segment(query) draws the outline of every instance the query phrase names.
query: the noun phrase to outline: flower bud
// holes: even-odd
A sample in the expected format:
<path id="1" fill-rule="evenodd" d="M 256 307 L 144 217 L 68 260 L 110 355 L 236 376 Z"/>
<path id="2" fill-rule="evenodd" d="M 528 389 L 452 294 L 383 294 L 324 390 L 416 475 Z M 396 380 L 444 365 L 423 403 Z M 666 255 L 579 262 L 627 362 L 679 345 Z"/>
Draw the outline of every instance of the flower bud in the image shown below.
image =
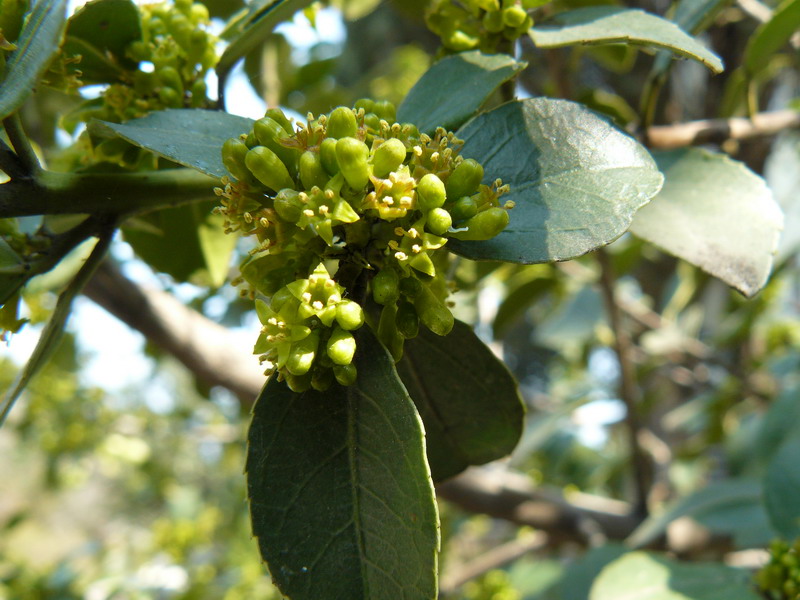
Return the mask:
<path id="1" fill-rule="evenodd" d="M 292 344 L 290 352 L 286 362 L 286 368 L 291 374 L 299 376 L 308 373 L 314 361 L 318 347 L 320 334 L 318 330 L 313 330 L 307 337 Z"/>
<path id="2" fill-rule="evenodd" d="M 365 113 L 370 113 L 374 112 L 373 108 L 376 103 L 371 99 L 367 98 L 363 98 L 356 101 L 354 105 L 356 110 L 360 109 L 364 109 Z"/>
<path id="3" fill-rule="evenodd" d="M 265 117 L 270 118 L 281 126 L 288 135 L 293 135 L 294 133 L 292 123 L 286 116 L 280 108 L 268 108 L 265 113 Z"/>
<path id="4" fill-rule="evenodd" d="M 265 186 L 275 191 L 278 191 L 284 188 L 294 188 L 294 183 L 285 165 L 276 154 L 269 149 L 263 146 L 256 146 L 248 151 L 245 157 L 245 164 L 252 174 Z"/>
<path id="5" fill-rule="evenodd" d="M 406 296 L 412 298 L 418 295 L 423 287 L 420 281 L 415 276 L 409 276 L 400 280 L 399 285 L 400 291 Z"/>
<path id="6" fill-rule="evenodd" d="M 468 230 L 449 233 L 450 236 L 460 240 L 468 240 L 479 241 L 491 239 L 500 233 L 509 224 L 509 218 L 508 211 L 502 208 L 497 207 L 493 207 L 479 213 L 466 221 L 464 225 Z"/>
<path id="7" fill-rule="evenodd" d="M 319 368 L 319 367 L 314 370 L 311 381 L 311 386 L 316 390 L 322 392 L 330 388 L 334 380 L 334 375 L 332 369 L 328 368 Z"/>
<path id="8" fill-rule="evenodd" d="M 362 308 L 358 303 L 351 300 L 344 300 L 337 304 L 336 321 L 341 328 L 348 331 L 359 328 L 364 322 L 364 314 Z"/>
<path id="9" fill-rule="evenodd" d="M 326 126 L 327 136 L 339 139 L 347 137 L 355 137 L 358 129 L 356 119 L 352 109 L 341 106 L 333 110 L 328 117 Z"/>
<path id="10" fill-rule="evenodd" d="M 371 285 L 373 298 L 376 303 L 384 305 L 389 304 L 393 304 L 397 301 L 400 292 L 399 287 L 399 277 L 397 272 L 393 269 L 389 267 L 384 267 L 372 278 Z"/>
<path id="11" fill-rule="evenodd" d="M 369 152 L 367 145 L 352 137 L 345 137 L 337 140 L 335 151 L 337 162 L 341 172 L 350 187 L 356 190 L 361 190 L 366 186 L 369 180 L 369 172 L 367 160 Z"/>
<path id="12" fill-rule="evenodd" d="M 171 88 L 176 91 L 179 96 L 182 96 L 184 91 L 184 86 L 180 75 L 176 69 L 169 66 L 156 70 L 156 75 L 161 85 Z"/>
<path id="13" fill-rule="evenodd" d="M 452 329 L 454 325 L 454 318 L 449 308 L 434 295 L 427 286 L 422 286 L 419 294 L 415 297 L 414 302 L 420 321 L 434 333 L 441 336 L 447 335 Z"/>
<path id="14" fill-rule="evenodd" d="M 502 20 L 505 26 L 516 28 L 523 24 L 528 15 L 522 7 L 517 5 L 506 8 L 502 10 Z"/>
<path id="15" fill-rule="evenodd" d="M 294 148 L 289 148 L 281 144 L 280 140 L 288 136 L 282 126 L 272 119 L 268 117 L 264 117 L 255 122 L 253 130 L 255 134 L 259 144 L 268 148 L 274 152 L 284 163 L 290 173 L 296 173 L 298 157 L 298 150 Z"/>
<path id="16" fill-rule="evenodd" d="M 473 159 L 466 159 L 459 164 L 450 175 L 445 183 L 447 196 L 449 198 L 460 198 L 464 196 L 470 196 L 476 193 L 484 175 L 483 167 L 479 163 Z"/>
<path id="17" fill-rule="evenodd" d="M 485 14 L 482 20 L 483 27 L 490 33 L 499 33 L 504 29 L 503 14 L 501 10 L 491 10 Z"/>
<path id="18" fill-rule="evenodd" d="M 300 376 L 296 376 L 290 373 L 284 373 L 286 383 L 293 392 L 299 393 L 303 393 L 307 391 L 311 388 L 312 377 L 310 373 Z"/>
<path id="19" fill-rule="evenodd" d="M 405 301 L 401 301 L 398 305 L 396 317 L 396 325 L 399 332 L 404 338 L 409 339 L 417 337 L 419 329 L 419 317 L 416 309 L 412 303 Z"/>
<path id="20" fill-rule="evenodd" d="M 396 108 L 394 104 L 386 100 L 381 101 L 374 102 L 373 108 L 371 112 L 375 113 L 379 118 L 384 120 L 391 124 L 396 121 Z"/>
<path id="21" fill-rule="evenodd" d="M 342 385 L 347 386 L 354 384 L 357 378 L 357 371 L 355 365 L 351 364 L 345 365 L 335 365 L 333 368 L 333 373 L 338 383 Z"/>
<path id="22" fill-rule="evenodd" d="M 443 235 L 449 230 L 452 225 L 452 219 L 450 213 L 446 210 L 442 208 L 435 208 L 427 214 L 426 228 L 432 233 L 439 236 Z"/>
<path id="23" fill-rule="evenodd" d="M 299 219 L 302 213 L 304 206 L 299 197 L 299 193 L 293 189 L 285 188 L 279 191 L 274 200 L 274 209 L 282 219 L 291 223 L 296 223 Z"/>
<path id="24" fill-rule="evenodd" d="M 248 182 L 252 181 L 253 176 L 247 168 L 245 162 L 245 157 L 248 152 L 246 144 L 237 138 L 230 138 L 223 143 L 221 154 L 223 164 L 229 173 L 238 180 L 244 182 Z"/>
<path id="25" fill-rule="evenodd" d="M 301 155 L 299 162 L 299 174 L 300 180 L 306 190 L 316 187 L 323 189 L 330 178 L 323 168 L 319 153 L 308 150 Z"/>
<path id="26" fill-rule="evenodd" d="M 339 166 L 336 159 L 336 146 L 337 140 L 336 138 L 328 137 L 321 142 L 319 155 L 323 167 L 330 176 L 333 176 L 339 173 Z"/>
<path id="27" fill-rule="evenodd" d="M 478 206 L 476 200 L 469 196 L 460 197 L 449 210 L 452 220 L 457 223 L 475 216 L 478 212 Z"/>
<path id="28" fill-rule="evenodd" d="M 404 341 L 403 337 L 399 334 L 396 323 L 397 308 L 396 304 L 387 304 L 382 310 L 376 335 L 379 340 L 389 351 L 396 362 L 402 358 Z"/>
<path id="29" fill-rule="evenodd" d="M 441 207 L 445 202 L 446 196 L 445 185 L 438 176 L 432 173 L 428 173 L 421 178 L 416 188 L 417 196 L 417 203 L 419 208 L 424 211 L 429 211 L 433 209 Z"/>
<path id="30" fill-rule="evenodd" d="M 386 177 L 390 172 L 394 171 L 402 164 L 406 157 L 406 148 L 401 140 L 394 138 L 390 138 L 382 143 L 375 151 L 372 157 L 373 172 L 376 177 Z"/>
<path id="31" fill-rule="evenodd" d="M 351 363 L 356 349 L 356 341 L 352 334 L 337 327 L 332 333 L 327 343 L 326 349 L 328 357 L 337 365 L 346 365 Z"/>

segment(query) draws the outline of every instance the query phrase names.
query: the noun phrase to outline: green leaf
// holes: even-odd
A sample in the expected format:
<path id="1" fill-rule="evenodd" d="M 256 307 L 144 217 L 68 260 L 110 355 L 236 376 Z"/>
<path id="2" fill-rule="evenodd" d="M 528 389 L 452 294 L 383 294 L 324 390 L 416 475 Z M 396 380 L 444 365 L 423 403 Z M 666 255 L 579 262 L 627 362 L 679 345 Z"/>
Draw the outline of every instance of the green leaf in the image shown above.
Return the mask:
<path id="1" fill-rule="evenodd" d="M 222 82 L 228 73 L 239 60 L 262 43 L 279 23 L 290 18 L 298 11 L 312 4 L 314 0 L 257 0 L 248 4 L 247 8 L 242 10 L 240 14 L 232 18 L 228 27 L 222 32 L 221 37 L 230 41 L 215 68 Z"/>
<path id="2" fill-rule="evenodd" d="M 776 8 L 770 20 L 760 25 L 749 39 L 744 53 L 743 64 L 745 69 L 751 76 L 765 67 L 773 54 L 780 50 L 800 27 L 800 0 L 786 0 Z"/>
<path id="3" fill-rule="evenodd" d="M 8 58 L 6 66 L 6 75 L 0 86 L 0 119 L 4 119 L 18 109 L 32 92 L 42 75 L 47 69 L 51 59 L 58 52 L 64 27 L 67 0 L 38 0 L 34 5 L 16 42 L 17 48 Z"/>
<path id="4" fill-rule="evenodd" d="M 456 321 L 451 333 L 441 338 L 422 326 L 417 337 L 406 341 L 403 358 L 397 365 L 397 372 L 416 406 L 425 426 L 428 461 L 435 482 L 450 477 L 473 465 L 479 465 L 505 456 L 514 449 L 522 433 L 524 409 L 515 381 L 507 369 L 465 323 Z"/>
<path id="5" fill-rule="evenodd" d="M 589 600 L 756 600 L 760 597 L 753 591 L 750 574 L 743 570 L 732 568 L 718 563 L 698 564 L 687 564 L 644 552 L 632 552 L 616 560 L 603 569 L 591 589 Z"/>
<path id="6" fill-rule="evenodd" d="M 68 20 L 63 49 L 64 56 L 80 54 L 82 59 L 73 69 L 81 72 L 81 80 L 85 83 L 103 83 L 117 81 L 123 69 L 135 68 L 136 62 L 125 56 L 125 49 L 131 42 L 141 39 L 142 33 L 139 12 L 133 0 L 95 0 L 84 5 Z"/>
<path id="7" fill-rule="evenodd" d="M 335 385 L 326 392 L 295 393 L 274 377 L 267 383 L 256 404 L 250 430 L 246 469 L 253 530 L 276 585 L 293 600 L 347 599 L 352 600 L 427 600 L 436 597 L 436 564 L 439 539 L 437 510 L 425 455 L 423 427 L 411 401 L 395 373 L 392 359 L 365 326 L 358 333 L 357 382 L 348 388 Z"/>
<path id="8" fill-rule="evenodd" d="M 530 37 L 539 48 L 552 48 L 580 44 L 601 44 L 622 43 L 645 46 L 668 50 L 676 54 L 699 61 L 717 74 L 725 69 L 719 57 L 697 41 L 675 24 L 658 16 L 636 9 L 630 9 L 608 6 L 593 6 L 565 12 L 555 16 L 552 20 L 536 26 L 529 31 Z"/>
<path id="9" fill-rule="evenodd" d="M 771 269 L 783 222 L 782 212 L 762 178 L 751 171 L 743 164 L 724 155 L 697 148 L 690 148 L 653 154 L 665 177 L 665 185 L 656 197 L 634 217 L 631 232 L 719 278 L 750 298 L 765 285 Z"/>
<path id="10" fill-rule="evenodd" d="M 775 529 L 785 538 L 792 539 L 800 536 L 800 505 L 797 500 L 800 495 L 800 469 L 798 469 L 798 456 L 800 456 L 800 434 L 796 433 L 785 440 L 777 452 L 769 463 L 764 481 L 764 499 L 770 522 Z"/>
<path id="11" fill-rule="evenodd" d="M 231 257 L 237 240 L 237 236 L 225 234 L 223 226 L 224 217 L 210 212 L 219 203 L 213 201 L 198 203 L 151 212 L 130 222 L 123 229 L 125 239 L 142 259 L 155 269 L 169 274 L 177 280 L 183 282 L 190 280 L 203 270 L 208 278 L 207 283 L 213 287 L 218 287 L 223 284 L 227 276 Z M 176 247 L 180 248 L 179 252 L 174 251 Z"/>
<path id="12" fill-rule="evenodd" d="M 629 135 L 616 128 L 609 119 L 573 102 L 543 98 L 510 102 L 472 119 L 457 133 L 465 142 L 462 155 L 483 163 L 488 183 L 499 177 L 512 187 L 510 193 L 502 197 L 500 201 L 511 200 L 517 205 L 510 211 L 510 225 L 492 240 L 477 242 L 448 241 L 448 248 L 468 258 L 505 261 L 527 264 L 571 259 L 611 242 L 627 230 L 635 212 L 659 191 L 663 180 L 647 150 Z"/>
<path id="13" fill-rule="evenodd" d="M 584 600 L 588 598 L 593 581 L 605 566 L 622 556 L 628 551 L 623 545 L 609 544 L 591 549 L 567 569 L 558 587 L 560 593 L 558 597 L 561 600 Z"/>
<path id="14" fill-rule="evenodd" d="M 118 124 L 102 121 L 94 121 L 89 124 L 90 132 L 101 137 L 120 137 L 136 145 L 177 163 L 197 170 L 208 175 L 220 178 L 228 173 L 221 160 L 221 146 L 228 138 L 235 137 L 252 129 L 253 120 L 219 111 L 195 109 L 168 109 L 163 111 L 154 112 L 142 118 L 129 121 L 123 124 Z"/>
<path id="15" fill-rule="evenodd" d="M 0 307 L 4 304 L 13 296 L 17 293 L 25 281 L 25 265 L 23 260 L 8 244 L 5 240 L 0 237 Z"/>
<path id="16" fill-rule="evenodd" d="M 669 524 L 679 518 L 687 516 L 709 528 L 713 532 L 733 535 L 738 547 L 749 547 L 765 544 L 774 536 L 768 525 L 762 502 L 762 487 L 758 481 L 743 479 L 732 479 L 712 483 L 705 487 L 679 500 L 660 514 L 650 517 L 637 528 L 626 541 L 629 546 L 636 547 L 645 546 L 656 539 L 665 532 Z"/>
<path id="17" fill-rule="evenodd" d="M 506 281 L 507 296 L 500 303 L 492 325 L 494 339 L 500 339 L 510 332 L 526 312 L 528 308 L 544 295 L 554 291 L 558 286 L 558 282 L 549 270 L 537 271 L 535 267 L 528 267 L 524 272 L 510 281 Z M 538 267 L 540 269 L 549 267 Z"/>
<path id="18" fill-rule="evenodd" d="M 526 63 L 517 61 L 512 57 L 504 54 L 488 55 L 475 51 L 460 53 L 444 58 L 433 65 L 415 84 L 398 108 L 398 122 L 413 122 L 423 133 L 431 133 L 440 126 L 453 131 L 471 117 L 497 88 L 525 68 Z"/>

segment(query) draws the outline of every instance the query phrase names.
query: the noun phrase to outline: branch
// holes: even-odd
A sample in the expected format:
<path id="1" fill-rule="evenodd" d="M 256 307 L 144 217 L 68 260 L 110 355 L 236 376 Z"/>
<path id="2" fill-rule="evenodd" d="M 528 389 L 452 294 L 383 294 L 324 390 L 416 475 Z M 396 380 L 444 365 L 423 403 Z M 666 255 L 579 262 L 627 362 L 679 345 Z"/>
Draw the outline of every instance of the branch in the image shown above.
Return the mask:
<path id="1" fill-rule="evenodd" d="M 38 172 L 41 168 L 38 158 L 24 130 L 19 114 L 16 113 L 3 119 L 3 125 L 7 135 L 26 174 L 30 176 Z"/>
<path id="2" fill-rule="evenodd" d="M 521 525 L 526 525 L 547 532 L 553 542 L 577 541 L 582 544 L 601 542 L 605 538 L 617 540 L 625 539 L 641 522 L 640 518 L 632 514 L 630 505 L 623 502 L 585 494 L 571 494 L 568 502 L 559 491 L 534 487 L 529 478 L 524 475 L 491 466 L 483 467 L 471 467 L 459 476 L 437 485 L 437 496 L 453 503 L 470 512 L 482 513 Z"/>
<path id="3" fill-rule="evenodd" d="M 638 441 L 642 428 L 638 414 L 639 394 L 633 357 L 633 350 L 629 333 L 623 323 L 622 314 L 616 294 L 615 274 L 607 253 L 602 247 L 595 253 L 601 270 L 600 286 L 609 323 L 614 336 L 614 348 L 620 367 L 620 384 L 619 388 L 620 398 L 626 406 L 625 416 L 636 495 L 635 509 L 636 513 L 643 516 L 647 514 L 647 500 L 650 484 L 648 474 L 650 470 L 647 458 Z"/>
<path id="4" fill-rule="evenodd" d="M 800 112 L 789 110 L 759 113 L 750 118 L 713 119 L 659 126 L 651 126 L 646 131 L 646 144 L 653 149 L 674 149 L 693 145 L 712 144 L 720 144 L 727 140 L 745 140 L 758 137 L 775 135 L 786 129 L 800 127 Z"/>
<path id="5" fill-rule="evenodd" d="M 99 269 L 84 289 L 84 294 L 122 321 L 145 336 L 151 342 L 183 363 L 198 379 L 211 386 L 221 386 L 232 391 L 246 408 L 252 405 L 265 381 L 256 359 L 252 354 L 249 346 L 236 343 L 228 330 L 189 308 L 167 293 L 142 289 L 122 275 L 118 269 L 107 261 Z"/>
<path id="6" fill-rule="evenodd" d="M 61 173 L 43 170 L 33 179 L 12 180 L 0 186 L 0 218 L 50 214 L 67 214 L 90 213 L 94 215 L 126 215 L 213 198 L 212 188 L 218 180 L 190 169 L 172 169 L 168 170 L 134 173 Z"/>

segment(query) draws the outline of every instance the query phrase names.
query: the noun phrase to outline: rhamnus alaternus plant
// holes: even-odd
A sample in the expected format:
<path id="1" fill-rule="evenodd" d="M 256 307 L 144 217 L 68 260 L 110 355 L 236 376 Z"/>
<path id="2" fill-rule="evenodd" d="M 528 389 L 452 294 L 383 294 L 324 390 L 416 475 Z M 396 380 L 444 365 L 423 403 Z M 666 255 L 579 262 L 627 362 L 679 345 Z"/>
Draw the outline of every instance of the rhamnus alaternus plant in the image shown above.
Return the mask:
<path id="1" fill-rule="evenodd" d="M 508 211 L 512 203 L 501 204 L 500 197 L 508 189 L 499 179 L 484 185 L 485 172 L 479 162 L 459 156 L 462 141 L 440 127 L 432 136 L 421 134 L 414 125 L 397 123 L 393 104 L 363 99 L 352 108 L 341 107 L 295 127 L 279 109 L 271 109 L 246 133 L 226 141 L 222 149 L 223 163 L 231 175 L 218 190 L 228 231 L 255 237 L 258 243 L 241 266 L 241 279 L 248 287 L 244 292 L 254 298 L 263 328 L 254 349 L 294 391 L 325 390 L 335 381 L 345 386 L 354 383 L 357 374 L 352 361 L 357 346 L 352 333 L 367 320 L 396 361 L 402 357 L 404 340 L 416 337 L 421 324 L 440 337 L 450 333 L 455 321 L 446 301 L 451 289 L 446 277 L 447 255 L 440 253 L 450 238 L 485 241 L 499 234 L 509 222 Z"/>

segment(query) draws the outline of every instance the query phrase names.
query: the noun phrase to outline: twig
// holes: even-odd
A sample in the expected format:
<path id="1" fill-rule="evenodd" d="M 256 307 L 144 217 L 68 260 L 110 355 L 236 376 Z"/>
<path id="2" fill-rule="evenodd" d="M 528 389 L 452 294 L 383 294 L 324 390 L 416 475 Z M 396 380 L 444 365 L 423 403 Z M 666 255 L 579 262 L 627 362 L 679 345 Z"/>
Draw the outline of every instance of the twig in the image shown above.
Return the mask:
<path id="1" fill-rule="evenodd" d="M 3 124 L 7 135 L 25 171 L 27 175 L 34 175 L 41 167 L 38 159 L 23 128 L 21 120 L 18 113 L 15 113 L 3 120 Z"/>
<path id="2" fill-rule="evenodd" d="M 13 179 L 17 179 L 29 176 L 24 166 L 17 155 L 13 151 L 4 141 L 0 139 L 0 169 Z"/>
<path id="3" fill-rule="evenodd" d="M 746 13 L 753 18 L 762 23 L 768 21 L 772 18 L 773 12 L 770 8 L 758 0 L 738 0 L 737 5 Z"/>
<path id="4" fill-rule="evenodd" d="M 610 326 L 614 335 L 614 348 L 620 367 L 620 396 L 626 407 L 625 421 L 627 428 L 636 494 L 634 505 L 636 515 L 647 515 L 647 498 L 649 490 L 649 467 L 646 455 L 640 445 L 638 439 L 641 427 L 638 411 L 639 392 L 637 386 L 635 367 L 632 354 L 633 350 L 628 332 L 622 321 L 622 312 L 618 304 L 615 291 L 615 276 L 607 252 L 602 248 L 595 253 L 601 270 L 600 285 Z"/>
<path id="5" fill-rule="evenodd" d="M 118 174 L 85 174 L 42 171 L 33 179 L 12 180 L 0 186 L 0 218 L 48 214 L 76 214 L 80 213 L 126 215 L 213 198 L 212 190 L 216 180 L 191 169 L 172 169 L 160 171 Z"/>
<path id="6" fill-rule="evenodd" d="M 546 547 L 548 536 L 542 532 L 535 532 L 520 539 L 514 539 L 499 546 L 495 547 L 474 559 L 459 566 L 451 571 L 445 572 L 441 579 L 440 592 L 443 595 L 455 594 L 465 583 L 493 569 L 499 568 L 520 558 L 526 554 Z"/>
<path id="7" fill-rule="evenodd" d="M 727 140 L 744 140 L 758 137 L 775 135 L 787 129 L 800 127 L 800 112 L 790 110 L 756 113 L 752 119 L 744 118 L 716 119 L 704 120 L 661 126 L 651 126 L 646 131 L 646 142 L 649 147 L 655 149 L 674 149 L 693 145 L 712 144 L 720 144 Z"/>

